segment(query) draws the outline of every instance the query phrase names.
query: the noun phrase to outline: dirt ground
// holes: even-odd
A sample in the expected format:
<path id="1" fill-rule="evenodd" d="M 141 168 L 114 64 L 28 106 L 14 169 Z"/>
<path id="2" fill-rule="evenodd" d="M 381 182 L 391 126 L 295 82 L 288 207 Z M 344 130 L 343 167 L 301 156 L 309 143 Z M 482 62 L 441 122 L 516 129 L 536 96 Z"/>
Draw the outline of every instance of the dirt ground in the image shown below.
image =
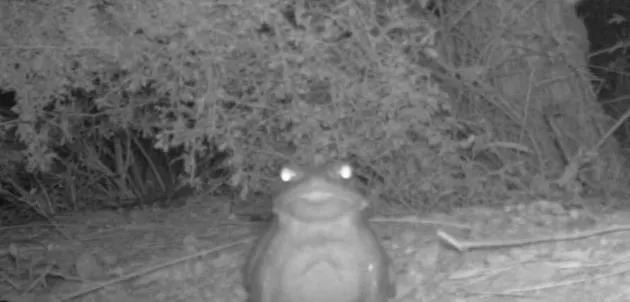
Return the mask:
<path id="1" fill-rule="evenodd" d="M 419 217 L 400 215 L 374 218 L 373 225 L 394 262 L 397 272 L 397 295 L 393 302 L 414 301 L 480 301 L 491 302 L 514 301 L 590 301 L 630 301 L 630 273 L 630 225 L 623 225 L 630 220 L 630 212 L 598 213 L 583 209 L 567 209 L 552 201 L 539 200 L 526 206 L 514 205 L 503 209 L 467 208 L 450 213 Z M 240 284 L 240 270 L 253 238 L 264 228 L 264 224 L 244 221 L 236 216 L 225 219 L 228 201 L 208 202 L 208 198 L 197 196 L 180 208 L 83 213 L 59 218 L 54 223 L 35 223 L 28 225 L 0 228 L 0 301 L 20 302 L 25 301 L 244 301 L 245 294 Z M 455 249 L 459 243 L 462 251 Z"/>

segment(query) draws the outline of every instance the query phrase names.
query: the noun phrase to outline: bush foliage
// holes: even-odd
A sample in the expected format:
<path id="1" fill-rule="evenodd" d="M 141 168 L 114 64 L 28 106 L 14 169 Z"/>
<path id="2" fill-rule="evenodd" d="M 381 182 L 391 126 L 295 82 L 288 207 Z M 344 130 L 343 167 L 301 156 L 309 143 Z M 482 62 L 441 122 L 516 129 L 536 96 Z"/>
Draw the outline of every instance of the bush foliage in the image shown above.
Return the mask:
<path id="1" fill-rule="evenodd" d="M 388 1 L 301 1 L 293 3 L 273 0 L 251 1 L 160 0 L 146 1 L 64 0 L 56 1 L 0 2 L 1 31 L 0 88 L 17 92 L 16 119 L 1 124 L 6 149 L 17 155 L 1 162 L 5 180 L 29 170 L 30 175 L 46 175 L 53 180 L 28 187 L 3 181 L 3 191 L 19 199 L 57 191 L 62 198 L 44 197 L 31 202 L 43 213 L 65 208 L 80 208 L 89 204 L 142 196 L 156 188 L 164 191 L 179 180 L 165 178 L 185 172 L 187 182 L 210 189 L 226 183 L 238 189 L 242 197 L 252 192 L 265 191 L 281 163 L 288 161 L 305 162 L 317 154 L 351 161 L 374 195 L 415 208 L 429 207 L 439 209 L 494 193 L 485 186 L 487 172 L 460 156 L 461 139 L 448 97 L 432 79 L 423 62 L 436 54 L 436 16 L 420 2 Z M 178 151 L 166 161 L 154 162 L 155 149 Z M 223 154 L 228 174 L 216 174 L 216 154 Z"/>

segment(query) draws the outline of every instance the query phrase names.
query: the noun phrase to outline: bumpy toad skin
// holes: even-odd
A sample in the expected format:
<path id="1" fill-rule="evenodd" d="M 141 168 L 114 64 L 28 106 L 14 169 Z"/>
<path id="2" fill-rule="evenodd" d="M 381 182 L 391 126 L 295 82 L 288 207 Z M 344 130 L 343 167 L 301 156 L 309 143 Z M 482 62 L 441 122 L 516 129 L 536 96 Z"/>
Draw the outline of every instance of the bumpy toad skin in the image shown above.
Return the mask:
<path id="1" fill-rule="evenodd" d="M 285 186 L 274 199 L 273 206 L 275 217 L 271 227 L 259 240 L 249 256 L 244 271 L 244 283 L 248 293 L 248 302 L 386 302 L 395 295 L 393 276 L 389 259 L 374 233 L 370 228 L 364 214 L 369 201 L 347 183 L 352 175 L 352 168 L 346 163 L 330 163 L 308 169 L 292 166 L 284 167 L 280 174 Z"/>

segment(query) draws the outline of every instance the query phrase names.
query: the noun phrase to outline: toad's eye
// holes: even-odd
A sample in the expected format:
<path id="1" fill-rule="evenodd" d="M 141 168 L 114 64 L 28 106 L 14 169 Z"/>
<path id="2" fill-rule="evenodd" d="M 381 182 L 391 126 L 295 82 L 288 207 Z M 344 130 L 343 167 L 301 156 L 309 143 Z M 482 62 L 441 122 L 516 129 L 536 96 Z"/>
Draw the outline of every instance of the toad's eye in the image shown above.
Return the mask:
<path id="1" fill-rule="evenodd" d="M 347 180 L 351 178 L 353 174 L 353 172 L 352 167 L 348 164 L 342 164 L 338 166 L 335 171 L 338 176 L 345 180 Z"/>
<path id="2" fill-rule="evenodd" d="M 298 176 L 298 171 L 295 170 L 295 169 L 288 167 L 283 167 L 280 172 L 280 177 L 283 182 L 289 182 L 295 180 Z"/>

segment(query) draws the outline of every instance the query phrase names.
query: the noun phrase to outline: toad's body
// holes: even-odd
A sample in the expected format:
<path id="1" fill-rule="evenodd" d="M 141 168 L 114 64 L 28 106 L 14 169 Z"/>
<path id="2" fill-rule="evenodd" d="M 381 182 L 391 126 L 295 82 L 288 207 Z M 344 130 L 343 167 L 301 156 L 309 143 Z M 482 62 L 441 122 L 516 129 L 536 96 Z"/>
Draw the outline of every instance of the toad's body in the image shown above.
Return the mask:
<path id="1" fill-rule="evenodd" d="M 286 187 L 275 197 L 273 207 L 275 218 L 271 227 L 258 242 L 248 260 L 244 273 L 245 285 L 249 293 L 249 302 L 385 302 L 395 294 L 388 257 L 370 228 L 364 214 L 368 201 L 348 184 L 352 171 L 347 164 L 333 163 L 309 169 L 302 169 L 295 167 L 285 167 L 281 174 Z"/>

